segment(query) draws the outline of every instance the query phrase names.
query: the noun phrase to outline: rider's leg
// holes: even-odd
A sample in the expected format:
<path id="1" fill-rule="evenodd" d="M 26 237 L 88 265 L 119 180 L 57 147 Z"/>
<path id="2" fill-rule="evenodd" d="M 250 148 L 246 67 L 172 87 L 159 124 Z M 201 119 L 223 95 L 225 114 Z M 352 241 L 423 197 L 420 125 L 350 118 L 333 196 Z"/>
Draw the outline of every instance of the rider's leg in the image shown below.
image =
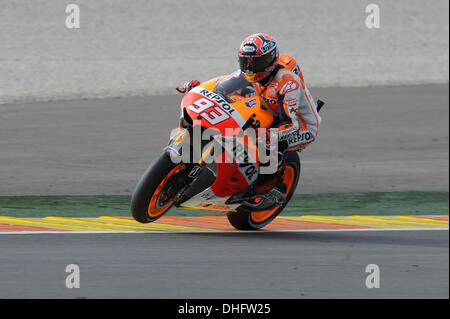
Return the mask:
<path id="1" fill-rule="evenodd" d="M 283 177 L 286 165 L 285 154 L 284 152 L 278 152 L 278 161 L 277 172 L 270 174 L 261 174 L 258 178 L 253 187 L 254 192 L 260 194 L 266 193 L 273 189 Z"/>

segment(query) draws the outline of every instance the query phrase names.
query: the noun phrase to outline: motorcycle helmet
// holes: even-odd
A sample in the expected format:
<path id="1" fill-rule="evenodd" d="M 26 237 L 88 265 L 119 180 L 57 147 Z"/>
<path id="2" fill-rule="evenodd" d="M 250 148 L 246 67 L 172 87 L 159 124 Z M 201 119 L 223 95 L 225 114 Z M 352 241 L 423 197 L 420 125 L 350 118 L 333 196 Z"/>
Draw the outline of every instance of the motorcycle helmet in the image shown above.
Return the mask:
<path id="1" fill-rule="evenodd" d="M 249 82 L 253 83 L 261 81 L 268 76 L 275 66 L 279 55 L 279 52 L 276 40 L 266 34 L 258 33 L 249 36 L 241 43 L 238 57 L 240 69 Z"/>

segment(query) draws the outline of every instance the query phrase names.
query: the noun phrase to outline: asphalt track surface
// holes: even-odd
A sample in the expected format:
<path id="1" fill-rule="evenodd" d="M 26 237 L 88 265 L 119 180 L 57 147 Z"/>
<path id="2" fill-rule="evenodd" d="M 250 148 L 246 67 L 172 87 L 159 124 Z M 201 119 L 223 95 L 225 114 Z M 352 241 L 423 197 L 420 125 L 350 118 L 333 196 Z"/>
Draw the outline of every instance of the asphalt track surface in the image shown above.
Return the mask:
<path id="1" fill-rule="evenodd" d="M 167 142 L 170 131 L 177 126 L 182 95 L 177 95 L 129 98 L 0 105 L 0 195 L 68 195 L 131 194 L 142 173 L 161 152 Z M 311 88 L 312 95 L 327 102 L 321 113 L 323 120 L 317 140 L 302 153 L 302 176 L 296 193 L 325 193 L 391 191 L 448 191 L 449 155 L 449 85 L 411 86 L 359 88 Z"/>
<path id="2" fill-rule="evenodd" d="M 328 232 L 189 233 L 122 234 L 3 235 L 0 241 L 1 266 L 0 271 L 0 298 L 231 298 L 449 298 L 449 279 L 448 264 L 449 258 L 448 231 L 428 230 L 424 231 Z M 68 275 L 65 271 L 67 264 L 78 264 L 80 271 L 80 288 L 66 289 L 65 280 Z M 366 267 L 369 263 L 378 265 L 380 272 L 380 288 L 366 289 Z"/>

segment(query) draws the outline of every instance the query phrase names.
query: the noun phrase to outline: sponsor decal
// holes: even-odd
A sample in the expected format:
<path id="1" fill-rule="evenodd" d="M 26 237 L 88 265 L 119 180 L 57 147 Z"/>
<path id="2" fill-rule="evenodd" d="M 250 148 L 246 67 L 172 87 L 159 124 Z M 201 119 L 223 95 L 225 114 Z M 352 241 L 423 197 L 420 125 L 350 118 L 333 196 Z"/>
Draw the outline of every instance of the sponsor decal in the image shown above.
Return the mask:
<path id="1" fill-rule="evenodd" d="M 233 153 L 237 163 L 247 163 L 249 157 L 246 149 L 240 142 L 236 141 L 237 144 L 233 147 Z"/>
<path id="2" fill-rule="evenodd" d="M 272 41 L 267 41 L 267 42 L 262 44 L 261 46 L 261 50 L 263 53 L 264 54 L 268 52 L 274 48 L 275 47 L 275 43 Z"/>
<path id="3" fill-rule="evenodd" d="M 247 150 L 242 144 L 237 144 L 233 149 L 234 157 L 239 165 L 239 170 L 243 173 L 249 184 L 253 181 L 254 178 L 256 178 L 255 174 L 258 175 L 257 172 L 258 172 L 255 163 L 252 162 L 254 161 L 249 162 L 249 158 Z"/>
<path id="4" fill-rule="evenodd" d="M 255 105 L 257 104 L 257 103 L 256 99 L 253 99 L 247 102 L 245 102 L 245 105 L 250 108 Z"/>
<path id="5" fill-rule="evenodd" d="M 249 127 L 258 128 L 260 127 L 260 122 L 259 120 L 255 120 L 256 115 L 254 112 L 248 120 L 247 119 L 246 125 L 241 128 L 246 129 Z"/>
<path id="6" fill-rule="evenodd" d="M 286 101 L 286 103 L 288 106 L 289 107 L 295 107 L 297 103 L 297 100 L 295 99 L 291 99 L 293 100 Z"/>
<path id="7" fill-rule="evenodd" d="M 270 97 L 263 96 L 262 97 L 267 103 L 272 104 L 274 105 L 278 103 L 278 100 L 276 98 L 272 97 L 268 96 Z"/>
<path id="8" fill-rule="evenodd" d="M 298 132 L 293 133 L 288 136 L 287 137 L 287 141 L 289 146 L 297 144 L 304 142 L 307 142 L 313 139 L 313 138 L 312 134 L 308 131 L 304 132 L 300 132 L 296 131 Z"/>
<path id="9" fill-rule="evenodd" d="M 253 45 L 244 45 L 242 49 L 242 52 L 245 53 L 255 53 L 256 51 L 256 47 Z"/>
<path id="10" fill-rule="evenodd" d="M 298 109 L 298 108 L 291 107 L 289 110 L 290 113 L 297 113 Z"/>
<path id="11" fill-rule="evenodd" d="M 256 178 L 258 174 L 257 165 L 256 167 L 255 160 L 251 157 L 250 157 L 248 152 L 245 146 L 239 141 L 235 140 L 236 144 L 229 142 L 225 145 L 225 149 L 230 151 L 230 147 L 234 158 L 237 164 L 238 164 L 239 170 L 245 177 L 248 183 L 251 184 Z"/>
<path id="12" fill-rule="evenodd" d="M 262 43 L 260 47 L 261 50 L 264 55 L 266 53 L 273 49 L 276 45 L 275 41 L 270 40 L 266 39 L 262 36 L 257 36 L 261 39 Z"/>
<path id="13" fill-rule="evenodd" d="M 187 175 L 192 178 L 193 178 L 197 177 L 200 171 L 201 167 L 202 166 L 196 165 L 192 168 L 192 169 L 190 173 Z"/>
<path id="14" fill-rule="evenodd" d="M 230 209 L 230 206 L 221 204 L 205 203 L 202 203 L 198 204 L 199 209 L 200 207 L 204 208 L 213 209 L 227 210 Z"/>
<path id="15" fill-rule="evenodd" d="M 204 199 L 205 200 L 209 200 L 215 197 L 215 195 L 213 191 L 212 192 L 211 188 L 208 188 L 200 194 L 200 198 Z"/>
<path id="16" fill-rule="evenodd" d="M 215 93 L 209 91 L 205 89 L 202 89 L 200 92 L 196 92 L 216 102 L 225 110 L 231 115 L 235 112 L 235 109 L 222 98 L 222 96 Z"/>
<path id="17" fill-rule="evenodd" d="M 255 38 L 253 35 L 252 37 L 249 37 L 248 41 L 247 39 L 247 43 L 254 43 L 255 39 Z"/>
<path id="18" fill-rule="evenodd" d="M 257 168 L 255 164 L 251 163 L 247 163 L 239 165 L 240 168 L 243 168 L 244 172 L 244 174 L 249 184 L 250 184 L 256 179 L 257 173 Z M 256 177 L 255 175 L 256 173 Z M 242 173 L 242 170 L 241 171 Z"/>
<path id="19" fill-rule="evenodd" d="M 280 140 L 285 140 L 291 136 L 291 134 L 297 134 L 298 130 L 299 129 L 295 127 L 291 124 L 286 124 L 282 126 L 282 128 L 283 130 L 279 132 L 280 136 Z"/>
<path id="20" fill-rule="evenodd" d="M 297 89 L 298 87 L 297 83 L 293 81 L 288 81 L 282 88 L 280 91 L 280 94 L 283 95 L 287 93 Z"/>

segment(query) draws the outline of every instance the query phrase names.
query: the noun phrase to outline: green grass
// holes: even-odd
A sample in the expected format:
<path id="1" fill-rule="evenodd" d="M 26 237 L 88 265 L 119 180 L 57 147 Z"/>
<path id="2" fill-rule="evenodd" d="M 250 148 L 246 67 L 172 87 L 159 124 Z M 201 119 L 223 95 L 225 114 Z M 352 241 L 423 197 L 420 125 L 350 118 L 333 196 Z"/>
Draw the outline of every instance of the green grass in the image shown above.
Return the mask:
<path id="1" fill-rule="evenodd" d="M 377 192 L 375 193 L 314 194 L 295 195 L 281 215 L 288 216 L 315 215 L 343 216 L 352 215 L 447 215 L 449 211 L 449 192 Z M 124 216 L 130 216 L 129 208 L 130 202 L 130 196 L 122 195 L 96 195 L 94 196 L 8 196 L 0 197 L 0 216 L 29 217 L 61 216 L 70 217 L 96 217 L 105 215 Z M 173 216 L 201 216 L 218 214 L 172 208 L 167 214 Z"/>

